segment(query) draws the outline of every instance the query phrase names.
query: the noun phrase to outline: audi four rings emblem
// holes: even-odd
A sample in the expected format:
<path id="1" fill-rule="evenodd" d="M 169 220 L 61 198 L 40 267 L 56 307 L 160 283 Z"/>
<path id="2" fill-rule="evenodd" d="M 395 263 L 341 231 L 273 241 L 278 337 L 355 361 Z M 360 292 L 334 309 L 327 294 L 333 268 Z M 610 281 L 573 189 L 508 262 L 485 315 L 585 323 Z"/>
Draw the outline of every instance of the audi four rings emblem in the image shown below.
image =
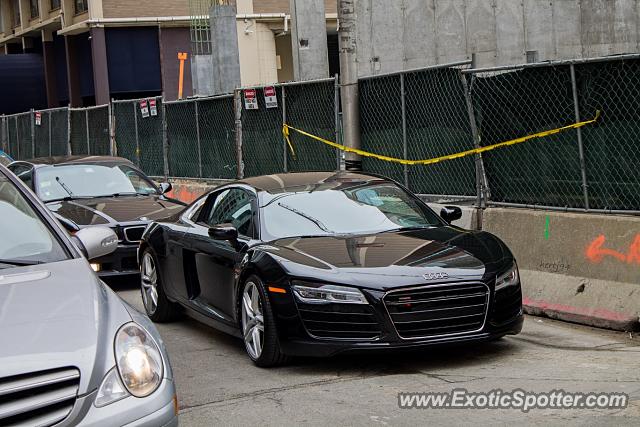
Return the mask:
<path id="1" fill-rule="evenodd" d="M 427 280 L 439 280 L 446 279 L 449 277 L 447 273 L 441 272 L 437 272 L 433 273 L 427 273 L 422 276 Z"/>

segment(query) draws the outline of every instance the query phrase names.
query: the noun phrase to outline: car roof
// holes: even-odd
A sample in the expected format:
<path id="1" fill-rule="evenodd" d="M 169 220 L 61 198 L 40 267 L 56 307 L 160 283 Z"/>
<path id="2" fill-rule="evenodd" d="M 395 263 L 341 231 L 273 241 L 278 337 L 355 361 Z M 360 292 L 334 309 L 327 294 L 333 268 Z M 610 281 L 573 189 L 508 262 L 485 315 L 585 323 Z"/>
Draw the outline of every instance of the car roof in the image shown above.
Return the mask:
<path id="1" fill-rule="evenodd" d="M 73 156 L 59 156 L 43 157 L 25 160 L 21 161 L 35 165 L 55 165 L 53 166 L 62 165 L 85 164 L 125 164 L 134 166 L 130 160 L 121 157 L 109 156 L 71 155 Z"/>
<path id="2" fill-rule="evenodd" d="M 359 172 L 339 171 L 341 172 L 332 171 L 334 172 L 311 172 L 289 173 L 257 176 L 240 180 L 235 184 L 243 184 L 252 187 L 258 191 L 264 191 L 270 193 L 278 193 L 310 190 L 319 186 L 326 187 L 326 186 L 335 187 L 346 185 L 351 186 L 355 184 L 362 184 L 374 182 L 388 182 L 390 180 L 380 176 Z"/>

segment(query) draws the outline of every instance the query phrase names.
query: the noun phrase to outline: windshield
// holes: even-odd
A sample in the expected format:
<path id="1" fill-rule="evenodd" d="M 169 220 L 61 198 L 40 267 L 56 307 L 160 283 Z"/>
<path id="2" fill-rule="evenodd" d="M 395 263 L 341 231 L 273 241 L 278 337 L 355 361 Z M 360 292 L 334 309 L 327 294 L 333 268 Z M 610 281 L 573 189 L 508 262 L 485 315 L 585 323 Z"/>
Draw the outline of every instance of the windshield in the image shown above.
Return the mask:
<path id="1" fill-rule="evenodd" d="M 87 165 L 75 165 L 53 166 L 39 169 L 37 173 L 37 191 L 40 198 L 45 202 L 59 199 L 108 196 L 115 195 L 158 194 L 157 190 L 151 182 L 134 169 L 125 165 L 110 166 L 86 164 Z"/>
<path id="2" fill-rule="evenodd" d="M 59 261 L 67 259 L 67 254 L 52 232 L 36 213 L 23 195 L 6 176 L 0 172 L 0 269 L 8 268 L 16 266 Z"/>
<path id="3" fill-rule="evenodd" d="M 340 234 L 367 234 L 407 228 L 424 228 L 442 225 L 442 221 L 430 210 L 424 207 L 398 186 L 389 183 L 374 185 L 368 185 L 351 189 L 314 191 L 286 194 L 275 198 L 265 205 L 262 210 L 263 225 L 265 233 L 274 239 L 286 237 Z"/>

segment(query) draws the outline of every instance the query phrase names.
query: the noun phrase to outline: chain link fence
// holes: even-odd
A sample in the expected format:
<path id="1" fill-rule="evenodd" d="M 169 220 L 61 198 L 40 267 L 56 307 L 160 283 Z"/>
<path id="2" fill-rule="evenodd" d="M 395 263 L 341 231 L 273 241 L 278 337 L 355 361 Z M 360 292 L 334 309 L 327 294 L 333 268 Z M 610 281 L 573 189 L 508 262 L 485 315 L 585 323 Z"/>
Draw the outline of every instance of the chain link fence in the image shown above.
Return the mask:
<path id="1" fill-rule="evenodd" d="M 468 61 L 366 78 L 359 80 L 361 144 L 363 150 L 402 159 L 426 159 L 486 146 L 593 118 L 598 110 L 603 113 L 597 123 L 488 152 L 429 165 L 406 165 L 364 157 L 362 169 L 395 178 L 417 193 L 449 199 L 474 200 L 477 205 L 525 206 L 564 210 L 640 213 L 640 176 L 636 172 L 640 157 L 640 55 L 624 55 L 616 57 L 476 69 Z M 341 169 L 341 154 L 335 149 L 292 131 L 292 153 L 281 133 L 283 123 L 328 140 L 341 142 L 340 92 L 336 77 L 314 81 L 277 84 L 272 87 L 239 89 L 230 95 L 165 102 L 160 98 L 114 101 L 110 105 L 80 109 L 52 109 L 0 117 L 0 142 L 5 150 L 19 160 L 37 156 L 73 154 L 115 154 L 126 157 L 151 176 L 228 179 L 274 173 Z"/>

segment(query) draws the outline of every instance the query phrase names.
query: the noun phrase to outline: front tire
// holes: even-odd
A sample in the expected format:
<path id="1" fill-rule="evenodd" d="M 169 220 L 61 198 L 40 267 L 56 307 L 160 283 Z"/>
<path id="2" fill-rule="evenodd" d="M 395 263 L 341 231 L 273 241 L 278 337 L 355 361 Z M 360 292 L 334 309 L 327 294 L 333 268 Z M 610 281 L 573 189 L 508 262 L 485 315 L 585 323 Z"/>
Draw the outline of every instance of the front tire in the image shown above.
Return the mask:
<path id="1" fill-rule="evenodd" d="M 259 278 L 254 275 L 248 278 L 243 287 L 240 303 L 240 316 L 241 330 L 247 353 L 253 362 L 259 367 L 270 367 L 284 364 L 288 359 L 280 350 L 272 308 L 264 286 Z"/>
<path id="2" fill-rule="evenodd" d="M 174 320 L 178 317 L 180 312 L 178 304 L 169 301 L 166 296 L 158 269 L 158 262 L 151 249 L 145 249 L 141 258 L 140 268 L 141 288 L 142 299 L 145 310 L 149 318 L 155 322 L 168 322 Z"/>

